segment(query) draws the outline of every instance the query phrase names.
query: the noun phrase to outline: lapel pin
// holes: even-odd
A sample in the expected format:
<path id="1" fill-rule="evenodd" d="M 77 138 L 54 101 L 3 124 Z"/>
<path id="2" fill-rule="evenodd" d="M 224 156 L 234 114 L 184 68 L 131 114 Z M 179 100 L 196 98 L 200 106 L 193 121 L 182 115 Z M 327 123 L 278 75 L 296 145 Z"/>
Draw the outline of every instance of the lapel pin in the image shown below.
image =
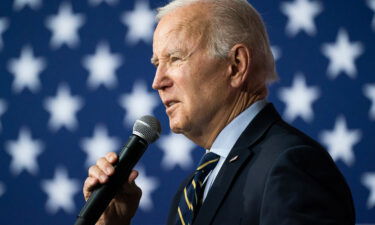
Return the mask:
<path id="1" fill-rule="evenodd" d="M 239 157 L 237 154 L 236 156 L 232 157 L 229 161 L 229 163 L 231 163 L 237 160 Z"/>

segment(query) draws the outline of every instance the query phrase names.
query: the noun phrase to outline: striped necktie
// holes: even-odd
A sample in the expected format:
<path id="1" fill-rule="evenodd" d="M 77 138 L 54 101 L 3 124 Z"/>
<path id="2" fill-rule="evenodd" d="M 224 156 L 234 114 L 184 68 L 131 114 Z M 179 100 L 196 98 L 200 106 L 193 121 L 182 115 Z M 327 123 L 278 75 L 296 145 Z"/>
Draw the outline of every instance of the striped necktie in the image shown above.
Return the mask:
<path id="1" fill-rule="evenodd" d="M 220 156 L 216 154 L 211 152 L 207 152 L 202 158 L 197 169 L 196 170 L 193 179 L 187 185 L 183 190 L 181 198 L 178 206 L 177 211 L 176 225 L 192 225 L 193 221 L 197 214 L 203 201 L 204 183 L 203 183 L 209 173 L 214 169 L 217 164 L 219 160 Z"/>

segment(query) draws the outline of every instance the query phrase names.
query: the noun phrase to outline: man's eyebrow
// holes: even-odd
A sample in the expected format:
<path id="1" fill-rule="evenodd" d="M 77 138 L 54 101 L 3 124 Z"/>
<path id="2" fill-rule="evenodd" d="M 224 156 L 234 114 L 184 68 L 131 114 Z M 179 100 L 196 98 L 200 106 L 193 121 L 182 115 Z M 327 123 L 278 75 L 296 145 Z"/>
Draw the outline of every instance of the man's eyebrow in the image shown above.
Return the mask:
<path id="1" fill-rule="evenodd" d="M 184 54 L 184 51 L 180 49 L 176 49 L 174 50 L 169 52 L 168 55 L 180 54 Z"/>
<path id="2" fill-rule="evenodd" d="M 189 57 L 193 52 L 188 53 L 185 51 L 181 49 L 177 49 L 173 50 L 169 52 L 164 56 L 161 58 L 168 58 L 173 55 L 178 54 L 185 57 Z M 150 60 L 152 64 L 156 65 L 159 61 L 159 58 L 157 56 L 153 55 Z"/>

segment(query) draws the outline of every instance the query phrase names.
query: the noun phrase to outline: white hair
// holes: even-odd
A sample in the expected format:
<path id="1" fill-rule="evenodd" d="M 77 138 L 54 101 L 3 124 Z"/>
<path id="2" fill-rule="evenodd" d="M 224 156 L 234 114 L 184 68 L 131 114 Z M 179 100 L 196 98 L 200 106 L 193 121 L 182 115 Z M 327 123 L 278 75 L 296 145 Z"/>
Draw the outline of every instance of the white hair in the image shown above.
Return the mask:
<path id="1" fill-rule="evenodd" d="M 242 43 L 249 47 L 251 51 L 251 68 L 252 74 L 266 83 L 269 83 L 277 79 L 274 60 L 270 47 L 267 33 L 263 22 L 258 12 L 245 0 L 174 0 L 159 9 L 156 17 L 158 21 L 167 14 L 177 9 L 196 3 L 208 3 L 212 8 L 211 16 L 208 21 L 209 25 L 208 30 L 208 50 L 215 56 L 226 58 L 230 50 L 235 44 Z"/>

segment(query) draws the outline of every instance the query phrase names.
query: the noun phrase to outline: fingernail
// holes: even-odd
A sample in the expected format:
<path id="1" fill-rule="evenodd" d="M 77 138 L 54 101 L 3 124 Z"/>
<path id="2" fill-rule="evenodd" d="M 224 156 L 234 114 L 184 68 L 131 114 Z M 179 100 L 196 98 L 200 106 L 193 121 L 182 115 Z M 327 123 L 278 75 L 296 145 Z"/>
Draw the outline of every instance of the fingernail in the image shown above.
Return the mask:
<path id="1" fill-rule="evenodd" d="M 109 158 L 112 163 L 115 159 L 116 158 L 112 155 L 111 154 Z"/>

